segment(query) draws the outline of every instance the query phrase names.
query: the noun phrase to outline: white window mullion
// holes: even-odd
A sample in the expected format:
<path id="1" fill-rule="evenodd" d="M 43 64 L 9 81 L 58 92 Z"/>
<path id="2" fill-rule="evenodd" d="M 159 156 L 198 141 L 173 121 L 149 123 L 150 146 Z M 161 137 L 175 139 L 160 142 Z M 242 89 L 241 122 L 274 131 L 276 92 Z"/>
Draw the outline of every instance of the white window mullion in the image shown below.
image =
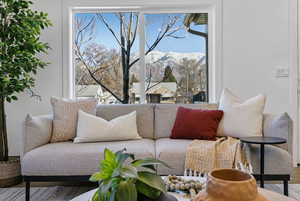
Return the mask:
<path id="1" fill-rule="evenodd" d="M 144 13 L 140 12 L 139 15 L 139 22 L 138 26 L 139 32 L 139 54 L 140 58 L 139 63 L 139 69 L 140 85 L 139 89 L 140 99 L 140 103 L 142 104 L 146 103 L 145 84 L 145 74 L 146 70 L 145 57 L 145 26 Z"/>

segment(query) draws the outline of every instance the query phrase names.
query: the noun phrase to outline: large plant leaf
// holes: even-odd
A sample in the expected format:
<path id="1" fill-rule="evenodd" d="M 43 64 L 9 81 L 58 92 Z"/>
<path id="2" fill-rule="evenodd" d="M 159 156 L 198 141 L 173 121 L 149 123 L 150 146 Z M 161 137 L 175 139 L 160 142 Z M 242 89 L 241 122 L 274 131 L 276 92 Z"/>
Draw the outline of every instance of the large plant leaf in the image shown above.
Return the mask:
<path id="1" fill-rule="evenodd" d="M 92 201 L 100 201 L 99 198 L 99 189 L 93 194 L 92 199 Z"/>
<path id="2" fill-rule="evenodd" d="M 124 167 L 120 169 L 120 176 L 124 178 L 137 178 L 138 176 L 138 172 L 136 168 L 134 166 L 128 165 L 129 166 L 124 166 Z"/>
<path id="3" fill-rule="evenodd" d="M 112 179 L 111 186 L 112 191 L 115 191 L 118 187 L 119 183 L 123 180 L 122 179 L 118 177 L 114 177 L 116 178 L 112 178 L 111 181 Z"/>
<path id="4" fill-rule="evenodd" d="M 110 199 L 110 192 L 105 192 L 101 191 L 100 187 L 98 193 L 98 195 L 99 201 L 109 201 Z"/>
<path id="5" fill-rule="evenodd" d="M 153 188 L 154 188 L 162 192 L 166 192 L 166 189 L 165 184 L 161 177 L 157 175 L 150 172 L 149 172 L 141 171 L 143 172 L 138 172 L 138 177 L 137 179 L 141 182 L 146 184 Z"/>
<path id="6" fill-rule="evenodd" d="M 101 180 L 99 183 L 99 192 L 98 190 L 99 201 L 108 201 L 110 200 L 112 195 L 111 192 L 112 189 L 111 188 L 113 181 L 112 179 L 108 179 L 104 180 Z"/>
<path id="7" fill-rule="evenodd" d="M 110 189 L 112 185 L 113 180 L 111 179 L 105 179 L 107 180 L 102 180 L 99 184 L 99 188 L 101 192 L 105 193 L 109 192 Z"/>
<path id="8" fill-rule="evenodd" d="M 99 199 L 100 197 L 99 201 L 115 201 L 116 192 L 120 182 L 121 182 L 121 179 L 119 178 L 110 178 L 112 179 L 103 180 L 99 182 L 98 197 Z"/>
<path id="9" fill-rule="evenodd" d="M 124 181 L 120 182 L 120 183 L 117 190 L 116 195 L 116 201 L 137 201 L 137 192 L 135 184 L 128 180 L 129 181 Z"/>
<path id="10" fill-rule="evenodd" d="M 101 179 L 107 179 L 111 177 L 115 168 L 116 167 L 111 166 L 107 161 L 102 161 L 101 164 L 101 168 L 99 174 L 93 176 L 95 177 L 92 178 L 96 179 L 100 178 Z"/>
<path id="11" fill-rule="evenodd" d="M 135 167 L 147 167 L 157 165 L 162 165 L 166 167 L 171 168 L 169 165 L 164 162 L 163 161 L 152 158 L 147 158 L 143 159 L 138 159 L 131 162 L 131 164 Z"/>
<path id="12" fill-rule="evenodd" d="M 115 165 L 117 164 L 116 155 L 110 150 L 106 148 L 105 147 L 104 154 L 104 160 L 108 162 L 109 162 L 109 164 Z"/>
<path id="13" fill-rule="evenodd" d="M 109 201 L 115 201 L 116 197 L 116 190 L 112 190 L 112 191 L 110 195 Z"/>
<path id="14" fill-rule="evenodd" d="M 117 160 L 116 161 L 116 156 L 113 152 L 108 149 L 105 149 L 104 152 L 104 158 L 101 162 L 100 160 L 100 174 L 102 175 L 96 175 L 99 176 L 95 179 L 99 178 L 103 179 L 107 179 L 111 177 L 115 169 L 119 166 Z"/>
<path id="15" fill-rule="evenodd" d="M 103 180 L 103 174 L 102 176 L 101 172 L 97 172 L 95 173 L 88 179 L 92 182 L 97 182 L 101 180 L 102 178 Z"/>
<path id="16" fill-rule="evenodd" d="M 114 169 L 112 174 L 111 177 L 116 177 L 120 176 L 120 167 L 118 167 Z"/>
<path id="17" fill-rule="evenodd" d="M 129 158 L 131 158 L 133 160 L 135 159 L 134 154 L 127 153 L 123 153 L 127 150 L 126 149 L 122 149 L 124 150 L 118 151 L 115 153 L 116 157 L 116 159 L 121 167 L 125 161 Z"/>
<path id="18" fill-rule="evenodd" d="M 137 191 L 142 194 L 149 198 L 154 199 L 156 199 L 160 196 L 161 192 L 161 191 L 151 187 L 148 185 L 140 181 L 137 181 L 136 184 Z"/>

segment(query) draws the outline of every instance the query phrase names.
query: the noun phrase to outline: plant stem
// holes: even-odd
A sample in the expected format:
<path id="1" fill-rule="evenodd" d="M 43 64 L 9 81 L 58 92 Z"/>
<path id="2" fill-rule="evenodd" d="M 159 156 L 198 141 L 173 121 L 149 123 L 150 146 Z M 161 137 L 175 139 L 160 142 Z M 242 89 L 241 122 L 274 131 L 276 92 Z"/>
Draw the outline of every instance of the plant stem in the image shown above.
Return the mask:
<path id="1" fill-rule="evenodd" d="M 8 152 L 7 135 L 6 121 L 5 108 L 5 99 L 4 97 L 0 97 L 0 161 L 8 161 Z"/>

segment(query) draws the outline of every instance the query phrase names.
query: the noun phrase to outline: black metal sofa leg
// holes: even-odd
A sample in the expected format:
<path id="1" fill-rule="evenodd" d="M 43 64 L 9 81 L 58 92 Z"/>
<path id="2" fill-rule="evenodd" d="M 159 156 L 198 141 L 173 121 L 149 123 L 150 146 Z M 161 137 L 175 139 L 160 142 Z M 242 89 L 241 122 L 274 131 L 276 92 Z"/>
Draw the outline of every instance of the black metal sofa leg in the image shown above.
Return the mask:
<path id="1" fill-rule="evenodd" d="M 286 178 L 284 181 L 283 179 L 284 191 L 284 195 L 288 196 L 288 181 Z"/>
<path id="2" fill-rule="evenodd" d="M 25 200 L 26 201 L 30 201 L 30 182 L 26 181 L 26 185 L 25 183 L 26 187 Z"/>

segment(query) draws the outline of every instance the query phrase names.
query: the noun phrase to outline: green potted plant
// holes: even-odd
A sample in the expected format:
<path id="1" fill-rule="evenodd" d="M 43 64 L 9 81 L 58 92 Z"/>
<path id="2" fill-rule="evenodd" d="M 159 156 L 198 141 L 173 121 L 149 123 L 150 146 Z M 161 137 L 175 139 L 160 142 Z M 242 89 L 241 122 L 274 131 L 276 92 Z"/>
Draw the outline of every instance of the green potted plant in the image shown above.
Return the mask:
<path id="1" fill-rule="evenodd" d="M 104 154 L 104 159 L 100 163 L 99 172 L 94 173 L 90 178 L 90 181 L 94 182 L 98 182 L 99 186 L 97 190 L 91 199 L 91 201 L 134 201 L 166 200 L 174 200 L 174 198 L 166 196 L 166 187 L 162 178 L 156 174 L 156 165 L 162 165 L 170 167 L 162 161 L 151 158 L 139 159 L 135 160 L 134 154 L 127 153 L 123 150 L 114 153 L 108 149 L 105 149 Z M 127 161 L 131 158 L 131 162 Z"/>
<path id="2" fill-rule="evenodd" d="M 17 94 L 33 87 L 35 82 L 34 74 L 36 74 L 38 69 L 43 68 L 48 64 L 39 59 L 38 55 L 41 53 L 46 53 L 46 51 L 49 47 L 47 43 L 41 42 L 39 38 L 40 36 L 41 30 L 51 25 L 46 13 L 42 12 L 34 11 L 30 9 L 31 2 L 27 0 L 1 0 L 0 3 L 0 187 L 11 185 L 19 181 L 20 175 L 19 159 L 15 157 L 8 157 L 7 130 L 6 124 L 5 103 L 17 100 Z"/>

